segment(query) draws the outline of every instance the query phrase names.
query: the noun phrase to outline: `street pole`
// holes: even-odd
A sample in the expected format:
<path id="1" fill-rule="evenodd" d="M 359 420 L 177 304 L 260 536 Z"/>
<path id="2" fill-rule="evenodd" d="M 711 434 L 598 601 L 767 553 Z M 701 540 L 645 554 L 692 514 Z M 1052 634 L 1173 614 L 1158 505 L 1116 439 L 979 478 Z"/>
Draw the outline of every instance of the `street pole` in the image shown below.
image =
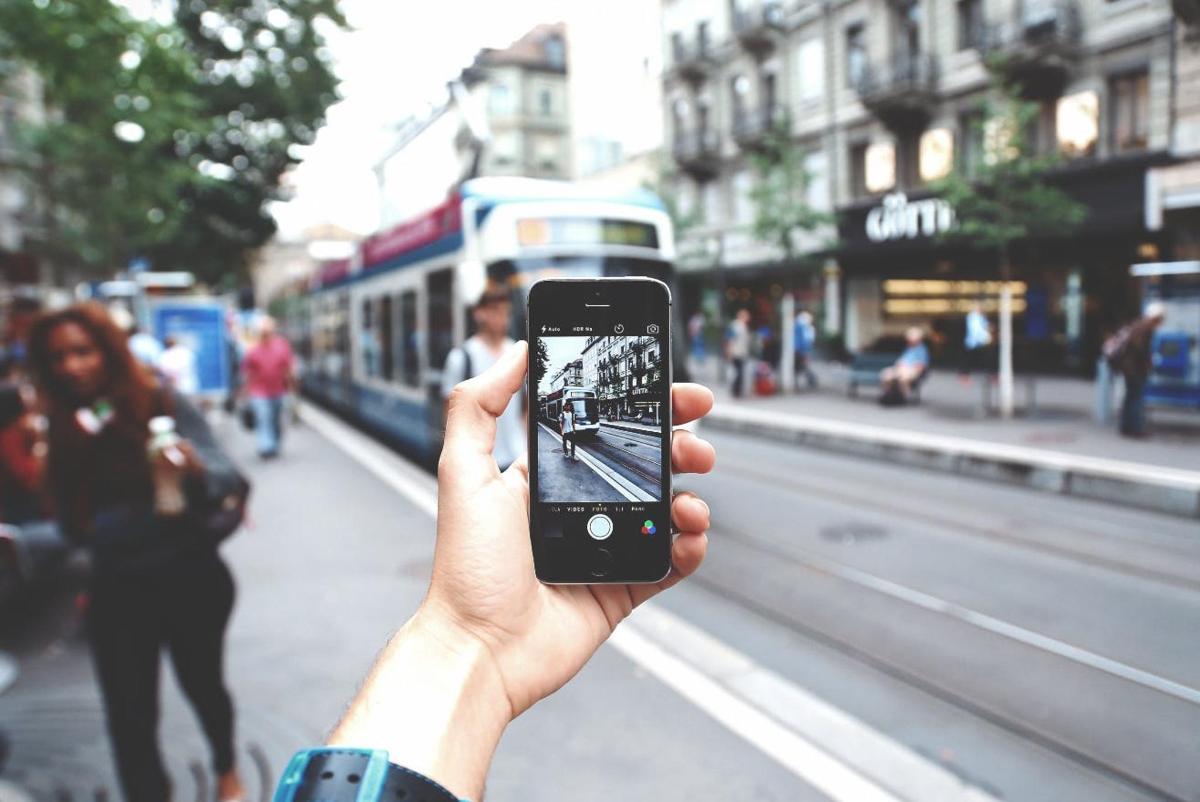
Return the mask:
<path id="1" fill-rule="evenodd" d="M 781 299 L 781 317 L 780 334 L 782 342 L 779 384 L 779 395 L 790 393 L 794 385 L 793 379 L 795 362 L 794 344 L 794 336 L 795 300 L 789 280 L 789 288 L 783 295 Z"/>
<path id="2" fill-rule="evenodd" d="M 1001 272 L 1001 286 L 999 304 L 999 411 L 1002 419 L 1009 419 L 1013 417 L 1014 409 L 1014 384 L 1012 350 L 1013 342 L 1011 268 L 1009 263 L 1007 249 L 1002 253 Z"/>

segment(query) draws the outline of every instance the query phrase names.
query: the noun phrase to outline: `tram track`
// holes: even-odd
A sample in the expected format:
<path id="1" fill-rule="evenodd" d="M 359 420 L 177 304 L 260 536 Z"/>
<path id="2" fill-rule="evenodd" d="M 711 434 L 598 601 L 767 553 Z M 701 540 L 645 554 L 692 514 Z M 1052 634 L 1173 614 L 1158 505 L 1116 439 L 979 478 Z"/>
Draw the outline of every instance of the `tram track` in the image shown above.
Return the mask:
<path id="1" fill-rule="evenodd" d="M 961 517 L 937 512 L 938 506 L 927 504 L 908 504 L 898 507 L 894 499 L 884 500 L 843 483 L 841 487 L 832 482 L 805 480 L 794 475 L 767 471 L 735 458 L 722 457 L 720 467 L 722 473 L 735 475 L 791 491 L 817 495 L 826 500 L 849 505 L 857 509 L 867 509 L 889 514 L 901 513 L 907 518 L 936 526 L 941 531 L 1018 547 L 1025 550 L 1046 554 L 1109 570 L 1129 576 L 1159 582 L 1192 591 L 1200 591 L 1200 574 L 1187 574 L 1174 565 L 1168 566 L 1171 570 L 1160 570 L 1085 550 L 1005 531 L 999 527 L 975 523 Z"/>
<path id="2" fill-rule="evenodd" d="M 661 479 L 661 451 L 659 438 L 644 434 L 615 430 L 606 431 L 601 424 L 601 429 L 596 438 L 588 444 L 592 452 L 632 472 L 650 484 L 646 489 L 657 493 Z M 633 448 L 652 449 L 660 453 L 657 460 Z M 613 439 L 633 441 L 636 447 L 630 448 L 617 444 Z"/>
<path id="3" fill-rule="evenodd" d="M 735 580 L 736 572 L 722 576 L 717 562 L 691 578 L 691 582 L 803 638 L 831 648 L 902 683 L 991 724 L 1012 735 L 1035 744 L 1080 770 L 1095 773 L 1152 799 L 1188 802 L 1195 799 L 1189 792 L 1114 762 L 1087 744 L 1080 744 L 1031 717 L 1016 716 L 999 701 L 970 693 L 881 649 L 870 639 L 820 619 L 807 607 L 792 608 L 766 583 L 748 584 Z M 912 597 L 924 596 L 936 603 L 917 604 L 905 593 L 887 593 L 887 582 L 802 549 L 780 549 L 734 526 L 714 524 L 713 535 L 716 542 L 732 542 L 764 557 L 779 570 L 801 571 L 810 576 L 820 576 L 854 588 L 855 594 L 882 597 L 889 603 L 915 608 L 958 626 L 971 627 L 993 639 L 1003 638 L 1021 649 L 1033 650 L 1067 662 L 1079 671 L 1094 672 L 1145 692 L 1162 694 L 1187 711 L 1197 710 L 1194 719 L 1200 725 L 1200 690 L 1156 678 L 1146 683 L 1146 671 L 1133 678 L 1063 654 L 1061 649 L 1050 651 L 1038 645 L 1035 638 L 1010 639 L 993 627 L 980 627 L 972 615 L 962 615 L 962 607 L 913 591 Z"/>

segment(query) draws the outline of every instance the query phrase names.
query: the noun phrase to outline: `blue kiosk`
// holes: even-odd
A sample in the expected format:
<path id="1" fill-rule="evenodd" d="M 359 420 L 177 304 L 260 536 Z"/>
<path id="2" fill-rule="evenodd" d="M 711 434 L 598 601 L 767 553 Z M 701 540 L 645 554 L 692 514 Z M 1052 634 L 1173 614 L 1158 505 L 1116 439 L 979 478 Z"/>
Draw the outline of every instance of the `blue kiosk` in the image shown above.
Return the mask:
<path id="1" fill-rule="evenodd" d="M 1153 405 L 1200 408 L 1200 261 L 1180 261 L 1136 264 L 1131 267 L 1131 273 L 1141 284 L 1143 303 L 1159 302 L 1165 306 L 1166 312 L 1163 324 L 1157 330 L 1152 344 L 1153 368 L 1146 389 L 1146 402 Z"/>

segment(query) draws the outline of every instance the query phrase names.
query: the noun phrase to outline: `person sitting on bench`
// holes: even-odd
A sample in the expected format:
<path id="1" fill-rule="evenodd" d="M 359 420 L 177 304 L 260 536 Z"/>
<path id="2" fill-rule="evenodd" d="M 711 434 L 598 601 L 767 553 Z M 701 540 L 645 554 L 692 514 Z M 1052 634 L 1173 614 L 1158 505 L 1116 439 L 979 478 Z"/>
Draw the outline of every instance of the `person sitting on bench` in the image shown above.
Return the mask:
<path id="1" fill-rule="evenodd" d="M 929 368 L 930 356 L 929 351 L 924 341 L 924 333 L 919 327 L 910 327 L 906 333 L 907 347 L 894 364 L 882 370 L 880 376 L 883 388 L 881 403 L 906 403 L 913 388 L 921 379 Z"/>

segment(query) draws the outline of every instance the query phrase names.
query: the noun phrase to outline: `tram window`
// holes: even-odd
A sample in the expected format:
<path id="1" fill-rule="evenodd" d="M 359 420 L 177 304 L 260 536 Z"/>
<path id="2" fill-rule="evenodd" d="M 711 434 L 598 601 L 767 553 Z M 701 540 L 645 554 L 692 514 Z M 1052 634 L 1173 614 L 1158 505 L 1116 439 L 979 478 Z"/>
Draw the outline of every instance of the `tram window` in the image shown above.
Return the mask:
<path id="1" fill-rule="evenodd" d="M 378 371 L 377 364 L 377 352 L 373 329 L 374 318 L 373 299 L 364 299 L 361 304 L 361 329 L 359 334 L 360 354 L 363 373 L 368 378 L 376 376 Z"/>
<path id="2" fill-rule="evenodd" d="M 415 291 L 405 291 L 400 296 L 400 322 L 401 342 L 399 350 L 402 369 L 402 381 L 406 386 L 419 387 L 419 357 L 417 337 L 417 295 Z"/>
<path id="3" fill-rule="evenodd" d="M 378 321 L 378 341 L 380 348 L 380 366 L 382 378 L 387 381 L 392 381 L 394 376 L 393 329 L 393 309 L 391 296 L 385 295 L 379 300 Z"/>
<path id="4" fill-rule="evenodd" d="M 453 333 L 452 326 L 452 290 L 453 274 L 450 269 L 443 269 L 426 276 L 427 308 L 428 363 L 430 369 L 440 371 L 452 346 Z"/>

